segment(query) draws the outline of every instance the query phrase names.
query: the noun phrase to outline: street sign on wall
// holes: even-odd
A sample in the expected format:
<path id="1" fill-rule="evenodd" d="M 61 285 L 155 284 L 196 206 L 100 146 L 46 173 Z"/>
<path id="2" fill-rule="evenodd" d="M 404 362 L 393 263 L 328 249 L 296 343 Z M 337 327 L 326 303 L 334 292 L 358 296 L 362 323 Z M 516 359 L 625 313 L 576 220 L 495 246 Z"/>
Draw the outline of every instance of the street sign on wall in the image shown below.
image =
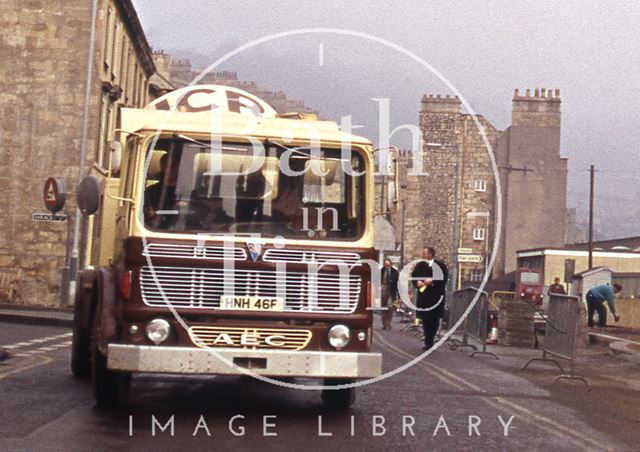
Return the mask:
<path id="1" fill-rule="evenodd" d="M 32 221 L 38 221 L 59 222 L 63 222 L 67 221 L 67 214 L 39 213 L 32 213 Z"/>

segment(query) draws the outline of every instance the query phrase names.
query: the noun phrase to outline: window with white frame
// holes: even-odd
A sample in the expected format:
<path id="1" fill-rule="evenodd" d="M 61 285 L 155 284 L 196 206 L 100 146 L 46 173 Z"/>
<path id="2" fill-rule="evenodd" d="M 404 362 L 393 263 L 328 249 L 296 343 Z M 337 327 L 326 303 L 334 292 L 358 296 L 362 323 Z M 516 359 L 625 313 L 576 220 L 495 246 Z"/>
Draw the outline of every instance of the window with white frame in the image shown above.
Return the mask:
<path id="1" fill-rule="evenodd" d="M 471 272 L 471 282 L 478 282 L 482 281 L 483 275 L 483 269 L 479 268 L 473 268 Z"/>
<path id="2" fill-rule="evenodd" d="M 474 228 L 473 233 L 473 239 L 478 241 L 485 240 L 485 229 L 483 228 Z"/>
<path id="3" fill-rule="evenodd" d="M 476 192 L 486 192 L 487 186 L 487 184 L 485 180 L 475 180 L 474 184 L 474 188 Z"/>

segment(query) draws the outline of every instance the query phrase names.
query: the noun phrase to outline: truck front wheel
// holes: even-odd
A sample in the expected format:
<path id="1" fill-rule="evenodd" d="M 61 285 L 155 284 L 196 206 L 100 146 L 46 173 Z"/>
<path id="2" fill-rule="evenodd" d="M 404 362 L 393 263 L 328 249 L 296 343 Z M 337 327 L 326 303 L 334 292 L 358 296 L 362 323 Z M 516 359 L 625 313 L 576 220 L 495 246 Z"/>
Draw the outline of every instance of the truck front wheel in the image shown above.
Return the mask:
<path id="1" fill-rule="evenodd" d="M 355 387 L 349 387 L 347 388 L 342 388 L 338 389 L 328 388 L 322 390 L 322 401 L 327 408 L 334 409 L 346 409 L 353 405 L 355 401 Z M 348 385 L 354 383 L 350 380 L 324 380 L 324 386 L 335 386 Z"/>
<path id="2" fill-rule="evenodd" d="M 80 272 L 77 283 L 77 288 L 74 305 L 74 311 L 71 352 L 71 360 L 70 365 L 72 373 L 76 378 L 87 379 L 91 378 L 91 325 L 86 326 L 85 313 L 90 308 L 92 292 L 85 290 L 84 285 L 83 274 Z"/>
<path id="3" fill-rule="evenodd" d="M 71 349 L 71 366 L 72 374 L 77 378 L 88 379 L 91 375 L 91 334 L 90 329 L 84 328 L 82 327 L 79 313 L 80 306 L 76 303 L 73 327 L 73 333 Z"/>
<path id="4" fill-rule="evenodd" d="M 92 380 L 94 396 L 98 407 L 103 408 L 114 408 L 124 401 L 128 395 L 131 379 L 131 373 L 125 372 L 115 372 L 107 368 L 107 359 L 99 350 L 95 340 L 92 340 L 91 348 L 92 354 Z"/>

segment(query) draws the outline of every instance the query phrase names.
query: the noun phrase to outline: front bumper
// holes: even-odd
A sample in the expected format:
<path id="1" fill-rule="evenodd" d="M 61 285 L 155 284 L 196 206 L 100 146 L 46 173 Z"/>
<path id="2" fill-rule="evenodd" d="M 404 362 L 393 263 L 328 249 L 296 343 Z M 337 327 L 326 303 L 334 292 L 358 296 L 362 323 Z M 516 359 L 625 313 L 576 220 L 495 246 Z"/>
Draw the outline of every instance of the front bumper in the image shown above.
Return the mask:
<path id="1" fill-rule="evenodd" d="M 250 372 L 265 376 L 275 376 L 333 378 L 347 378 L 351 379 L 372 378 L 380 375 L 382 367 L 382 355 L 376 353 L 298 351 L 233 349 L 227 348 L 204 348 L 126 345 L 122 344 L 108 344 L 108 368 L 113 370 L 137 372 L 188 374 L 244 375 Z"/>

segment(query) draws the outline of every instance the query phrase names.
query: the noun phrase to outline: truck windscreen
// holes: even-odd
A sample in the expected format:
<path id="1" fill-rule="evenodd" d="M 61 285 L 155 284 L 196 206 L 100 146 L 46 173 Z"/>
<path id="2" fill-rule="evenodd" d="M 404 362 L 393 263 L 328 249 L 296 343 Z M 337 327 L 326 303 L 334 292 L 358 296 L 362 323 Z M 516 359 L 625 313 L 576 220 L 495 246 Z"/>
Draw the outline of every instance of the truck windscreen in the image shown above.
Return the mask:
<path id="1" fill-rule="evenodd" d="M 212 233 L 259 234 L 267 237 L 282 236 L 286 238 L 352 240 L 359 238 L 364 231 L 364 176 L 359 174 L 364 171 L 364 158 L 354 151 L 344 159 L 340 149 L 328 149 L 288 148 L 284 146 L 267 144 L 256 151 L 251 144 L 226 142 L 212 144 L 173 139 L 159 141 L 147 154 L 143 210 L 144 224 L 150 230 L 184 233 Z"/>

